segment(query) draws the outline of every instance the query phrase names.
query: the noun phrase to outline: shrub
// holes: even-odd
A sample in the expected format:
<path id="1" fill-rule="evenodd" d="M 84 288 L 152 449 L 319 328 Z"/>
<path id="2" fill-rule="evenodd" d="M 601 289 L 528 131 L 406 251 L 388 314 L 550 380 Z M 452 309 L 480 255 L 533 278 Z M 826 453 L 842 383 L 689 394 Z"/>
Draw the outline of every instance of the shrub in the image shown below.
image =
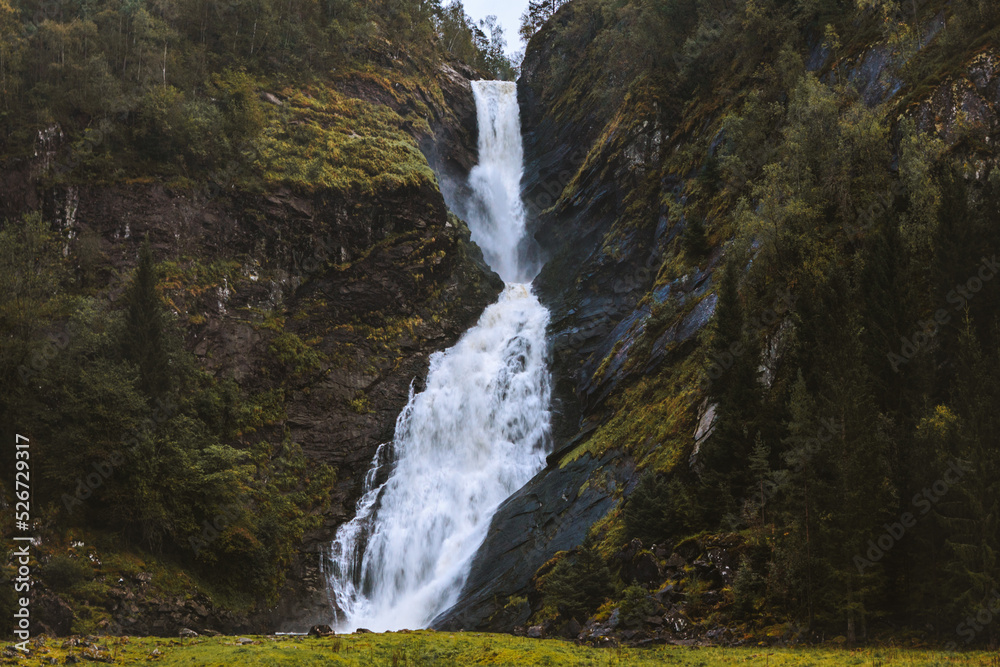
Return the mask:
<path id="1" fill-rule="evenodd" d="M 554 610 L 562 617 L 573 618 L 582 623 L 610 596 L 614 594 L 616 588 L 610 570 L 597 551 L 594 541 L 589 536 L 580 548 L 573 553 L 565 556 L 558 561 L 549 573 L 545 574 L 538 580 L 537 585 L 542 595 L 543 609 Z"/>
<path id="2" fill-rule="evenodd" d="M 635 627 L 643 624 L 645 619 L 656 614 L 658 605 L 645 588 L 640 585 L 636 584 L 625 589 L 623 599 L 620 606 L 620 620 L 627 627 Z"/>
<path id="3" fill-rule="evenodd" d="M 44 564 L 40 569 L 42 577 L 54 590 L 65 591 L 89 579 L 93 578 L 94 574 L 93 568 L 90 562 L 84 558 L 62 555 L 58 555 L 51 558 L 48 563 Z"/>
<path id="4" fill-rule="evenodd" d="M 675 477 L 667 479 L 651 473 L 644 476 L 625 504 L 624 513 L 624 522 L 628 538 L 639 538 L 645 545 L 662 544 L 675 541 L 686 534 L 697 520 L 697 509 L 691 497 L 681 481 Z"/>

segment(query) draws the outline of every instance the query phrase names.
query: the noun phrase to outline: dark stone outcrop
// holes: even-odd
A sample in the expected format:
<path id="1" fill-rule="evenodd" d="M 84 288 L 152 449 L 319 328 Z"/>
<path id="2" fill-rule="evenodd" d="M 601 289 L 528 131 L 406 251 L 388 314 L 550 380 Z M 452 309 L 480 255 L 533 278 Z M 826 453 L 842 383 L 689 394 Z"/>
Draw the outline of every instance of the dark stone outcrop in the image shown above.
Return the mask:
<path id="1" fill-rule="evenodd" d="M 546 469 L 501 505 L 494 517 L 487 539 L 478 553 L 458 604 L 434 621 L 433 627 L 444 630 L 473 629 L 491 631 L 507 631 L 526 622 L 531 609 L 526 605 L 505 605 L 507 597 L 519 595 L 528 588 L 535 573 L 555 552 L 574 548 L 582 543 L 591 525 L 605 515 L 615 504 L 614 494 L 619 485 L 629 484 L 634 471 L 629 463 L 614 455 L 608 455 L 599 459 L 583 456 L 561 467 Z M 607 476 L 605 486 L 590 485 L 580 488 L 598 469 Z"/>

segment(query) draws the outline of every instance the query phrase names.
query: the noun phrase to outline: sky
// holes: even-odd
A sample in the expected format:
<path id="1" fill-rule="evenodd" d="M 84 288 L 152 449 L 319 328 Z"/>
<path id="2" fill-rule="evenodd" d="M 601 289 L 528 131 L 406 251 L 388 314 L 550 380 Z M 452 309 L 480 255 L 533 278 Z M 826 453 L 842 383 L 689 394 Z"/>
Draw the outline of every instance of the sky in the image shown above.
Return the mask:
<path id="1" fill-rule="evenodd" d="M 504 29 L 506 39 L 508 43 L 508 53 L 513 53 L 523 48 L 518 35 L 518 30 L 520 23 L 520 17 L 527 5 L 527 0 L 463 0 L 466 13 L 478 22 L 480 20 L 491 14 L 497 15 L 500 23 Z"/>

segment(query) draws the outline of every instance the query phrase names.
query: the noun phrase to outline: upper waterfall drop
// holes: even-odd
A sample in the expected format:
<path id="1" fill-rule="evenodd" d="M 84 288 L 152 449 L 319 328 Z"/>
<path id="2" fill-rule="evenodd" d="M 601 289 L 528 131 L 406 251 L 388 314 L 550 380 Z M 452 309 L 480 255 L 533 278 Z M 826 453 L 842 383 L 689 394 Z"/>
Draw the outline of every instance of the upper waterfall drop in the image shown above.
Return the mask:
<path id="1" fill-rule="evenodd" d="M 469 181 L 473 194 L 469 207 L 469 222 L 473 240 L 480 246 L 489 265 L 506 282 L 528 282 L 535 276 L 527 274 L 521 258 L 521 247 L 525 234 L 525 211 L 521 198 L 520 186 L 523 169 L 523 150 L 516 84 L 511 82 L 477 81 L 472 84 L 479 121 L 479 164 L 470 172 Z"/>
<path id="2" fill-rule="evenodd" d="M 475 554 L 483 542 L 497 507 L 543 468 L 549 438 L 551 393 L 546 337 L 550 314 L 532 293 L 520 255 L 526 226 L 519 188 L 523 164 L 516 86 L 505 82 L 475 82 L 473 87 L 479 112 L 481 162 L 468 177 L 473 201 L 467 203 L 468 224 L 488 263 L 508 282 L 504 292 L 452 349 L 432 355 L 425 391 L 413 394 L 397 420 L 394 440 L 379 447 L 365 480 L 355 518 L 339 528 L 329 552 L 329 583 L 337 629 L 348 631 L 362 627 L 378 631 L 425 627 L 457 601 Z"/>

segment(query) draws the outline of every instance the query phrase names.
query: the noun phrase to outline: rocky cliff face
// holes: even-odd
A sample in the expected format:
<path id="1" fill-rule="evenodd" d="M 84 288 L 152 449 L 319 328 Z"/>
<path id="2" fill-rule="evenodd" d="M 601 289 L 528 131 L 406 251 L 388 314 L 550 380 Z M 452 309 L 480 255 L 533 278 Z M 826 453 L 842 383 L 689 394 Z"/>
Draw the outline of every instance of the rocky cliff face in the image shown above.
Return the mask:
<path id="1" fill-rule="evenodd" d="M 442 629 L 508 631 L 522 629 L 532 615 L 532 573 L 561 551 L 577 548 L 593 525 L 611 520 L 637 482 L 637 468 L 682 470 L 697 459 L 698 447 L 711 436 L 715 410 L 705 399 L 696 352 L 717 305 L 715 269 L 720 266 L 725 238 L 714 238 L 700 258 L 686 254 L 681 241 L 689 222 L 682 213 L 686 192 L 699 179 L 700 167 L 721 142 L 720 121 L 731 108 L 724 103 L 708 109 L 696 99 L 683 111 L 670 107 L 650 89 L 609 78 L 595 83 L 587 65 L 595 56 L 601 21 L 588 13 L 595 3 L 569 3 L 530 41 L 519 85 L 526 158 L 524 197 L 545 266 L 535 286 L 554 316 L 551 331 L 556 392 L 555 447 L 549 467 L 500 508 L 459 603 L 435 622 Z M 806 66 L 829 82 L 846 81 L 867 104 L 896 103 L 926 131 L 937 131 L 946 142 L 955 142 L 959 117 L 988 132 L 996 126 L 996 55 L 987 47 L 929 90 L 902 85 L 896 74 L 905 63 L 884 43 L 856 46 L 856 52 L 833 62 L 828 51 L 816 44 Z M 708 562 L 715 545 L 691 542 L 682 560 Z M 679 610 L 682 629 L 649 628 L 651 635 L 689 638 L 694 632 Z M 911 59 L 931 42 L 943 26 L 940 16 L 932 20 Z M 687 171 L 664 167 L 670 156 L 695 154 Z"/>
<path id="2" fill-rule="evenodd" d="M 477 75 L 458 66 L 445 65 L 436 73 L 440 97 L 418 89 L 392 90 L 361 77 L 340 79 L 335 85 L 347 97 L 390 107 L 401 115 L 424 109 L 428 128 L 412 130 L 439 182 L 359 194 L 284 186 L 252 188 L 222 182 L 203 187 L 165 184 L 151 178 L 68 185 L 74 164 L 58 127 L 39 134 L 35 157 L 5 168 L 0 219 L 38 208 L 62 227 L 69 238 L 67 252 L 87 259 L 79 269 L 106 298 L 116 299 L 136 259 L 138 245 L 147 235 L 164 272 L 163 292 L 203 368 L 220 378 L 231 378 L 248 392 L 272 392 L 284 417 L 259 434 L 244 437 L 291 438 L 313 460 L 337 468 L 337 487 L 322 529 L 306 537 L 277 608 L 243 619 L 214 611 L 209 599 L 198 598 L 203 614 L 167 604 L 137 605 L 133 594 L 112 611 L 121 633 L 171 635 L 192 622 L 221 631 L 303 630 L 330 617 L 321 560 L 336 527 L 352 516 L 362 480 L 378 445 L 390 439 L 412 384 L 419 390 L 432 353 L 452 345 L 498 295 L 503 283 L 485 264 L 464 223 L 449 213 L 448 204 L 476 160 L 476 116 L 469 79 Z M 264 101 L 277 105 L 281 101 L 267 93 Z"/>

